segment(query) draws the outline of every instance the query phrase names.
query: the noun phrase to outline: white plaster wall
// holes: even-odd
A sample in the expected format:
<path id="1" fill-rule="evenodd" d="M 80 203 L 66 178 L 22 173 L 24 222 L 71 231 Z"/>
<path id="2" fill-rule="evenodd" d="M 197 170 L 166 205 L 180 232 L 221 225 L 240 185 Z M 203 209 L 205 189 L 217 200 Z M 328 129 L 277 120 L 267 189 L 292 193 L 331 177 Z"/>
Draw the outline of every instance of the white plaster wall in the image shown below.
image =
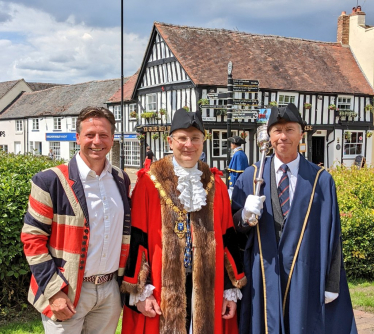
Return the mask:
<path id="1" fill-rule="evenodd" d="M 349 44 L 353 53 L 357 60 L 362 70 L 366 76 L 371 86 L 374 87 L 374 27 L 365 28 L 365 15 L 352 15 L 350 17 Z"/>
<path id="2" fill-rule="evenodd" d="M 21 153 L 24 153 L 24 143 L 25 137 L 24 135 L 26 130 L 25 129 L 25 122 L 23 119 L 23 130 L 18 132 L 16 130 L 16 124 L 15 120 L 4 120 L 0 121 L 0 131 L 5 131 L 5 137 L 0 137 L 0 145 L 8 145 L 8 152 L 11 153 L 16 153 L 14 152 L 15 146 L 15 142 L 20 142 L 21 144 Z M 20 152 L 15 152 L 18 153 Z"/>

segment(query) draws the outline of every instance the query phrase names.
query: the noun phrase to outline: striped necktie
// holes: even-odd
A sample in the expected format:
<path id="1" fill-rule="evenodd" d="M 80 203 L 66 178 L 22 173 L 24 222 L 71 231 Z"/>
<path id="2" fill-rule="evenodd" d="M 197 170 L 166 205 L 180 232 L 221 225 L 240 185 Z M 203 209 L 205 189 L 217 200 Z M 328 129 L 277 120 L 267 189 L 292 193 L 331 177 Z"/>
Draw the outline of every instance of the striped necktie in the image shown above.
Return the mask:
<path id="1" fill-rule="evenodd" d="M 281 165 L 280 169 L 283 173 L 280 181 L 278 187 L 278 193 L 280 204 L 282 211 L 284 219 L 287 217 L 290 208 L 289 187 L 289 179 L 287 174 L 288 168 L 287 164 L 282 164 L 284 165 Z"/>

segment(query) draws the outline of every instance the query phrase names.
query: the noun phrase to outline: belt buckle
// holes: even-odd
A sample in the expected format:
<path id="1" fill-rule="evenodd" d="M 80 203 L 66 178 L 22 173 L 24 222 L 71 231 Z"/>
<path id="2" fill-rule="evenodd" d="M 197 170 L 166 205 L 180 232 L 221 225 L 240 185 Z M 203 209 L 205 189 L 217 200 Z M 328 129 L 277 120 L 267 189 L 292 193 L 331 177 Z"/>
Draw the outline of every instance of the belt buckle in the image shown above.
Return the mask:
<path id="1" fill-rule="evenodd" d="M 103 284 L 101 283 L 103 282 L 98 282 L 100 278 L 101 278 L 106 275 L 97 275 L 95 278 L 94 284 L 97 285 Z"/>

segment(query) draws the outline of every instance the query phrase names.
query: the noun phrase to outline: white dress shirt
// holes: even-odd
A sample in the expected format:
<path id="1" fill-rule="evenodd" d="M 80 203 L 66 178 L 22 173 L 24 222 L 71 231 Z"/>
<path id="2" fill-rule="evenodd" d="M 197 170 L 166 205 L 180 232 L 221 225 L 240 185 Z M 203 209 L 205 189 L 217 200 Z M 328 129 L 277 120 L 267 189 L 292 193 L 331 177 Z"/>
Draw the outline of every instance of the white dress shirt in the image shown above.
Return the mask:
<path id="1" fill-rule="evenodd" d="M 287 163 L 288 168 L 287 174 L 289 178 L 289 187 L 290 203 L 290 207 L 292 204 L 292 202 L 296 186 L 299 167 L 300 158 L 299 154 L 297 154 L 297 158 L 291 162 Z M 281 179 L 283 172 L 280 168 L 282 164 L 285 164 L 274 155 L 274 165 L 276 176 L 276 184 L 278 185 Z"/>
<path id="2" fill-rule="evenodd" d="M 90 229 L 90 233 L 88 250 L 84 277 L 88 277 L 93 275 L 108 274 L 118 270 L 120 258 L 124 216 L 122 199 L 120 193 L 111 173 L 112 168 L 108 160 L 106 160 L 104 169 L 100 175 L 96 175 L 96 172 L 90 169 L 81 158 L 78 153 L 76 157 L 79 174 L 83 185 L 88 210 Z"/>

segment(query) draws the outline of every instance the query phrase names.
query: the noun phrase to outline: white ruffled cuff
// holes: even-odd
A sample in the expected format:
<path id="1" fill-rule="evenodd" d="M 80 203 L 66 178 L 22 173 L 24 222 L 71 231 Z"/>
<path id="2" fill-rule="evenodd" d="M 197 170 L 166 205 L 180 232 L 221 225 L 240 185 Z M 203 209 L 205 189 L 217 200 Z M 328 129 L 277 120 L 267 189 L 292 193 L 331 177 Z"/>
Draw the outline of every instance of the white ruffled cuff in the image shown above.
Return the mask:
<path id="1" fill-rule="evenodd" d="M 229 301 L 233 301 L 236 303 L 238 299 L 241 300 L 242 298 L 242 294 L 239 288 L 233 288 L 231 289 L 224 290 L 223 296 L 224 298 L 225 299 Z"/>
<path id="2" fill-rule="evenodd" d="M 146 284 L 144 289 L 142 293 L 134 294 L 135 293 L 130 293 L 129 305 L 133 306 L 137 304 L 139 301 L 143 301 L 147 298 L 153 294 L 153 290 L 156 288 L 152 285 L 150 284 Z"/>

